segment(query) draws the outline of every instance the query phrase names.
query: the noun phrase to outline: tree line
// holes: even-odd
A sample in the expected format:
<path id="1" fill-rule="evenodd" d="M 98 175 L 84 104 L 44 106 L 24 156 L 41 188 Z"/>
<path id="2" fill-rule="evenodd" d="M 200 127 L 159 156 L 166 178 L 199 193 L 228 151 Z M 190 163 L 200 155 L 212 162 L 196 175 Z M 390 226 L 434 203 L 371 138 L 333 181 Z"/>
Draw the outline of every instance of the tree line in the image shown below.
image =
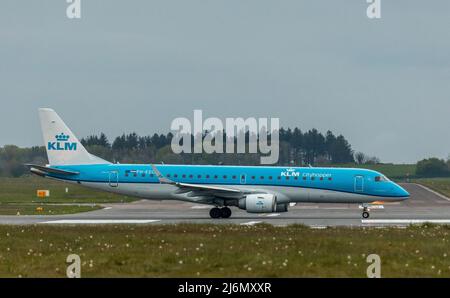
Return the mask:
<path id="1" fill-rule="evenodd" d="M 201 153 L 186 153 L 176 154 L 171 151 L 171 143 L 174 135 L 170 132 L 166 134 L 155 134 L 147 136 L 140 136 L 136 133 L 122 134 L 110 142 L 104 133 L 89 136 L 79 140 L 89 152 L 106 160 L 116 163 L 146 163 L 191 164 L 215 164 L 238 165 L 260 165 L 260 153 L 215 153 L 211 154 Z M 355 162 L 354 153 L 350 144 L 342 135 L 335 135 L 330 130 L 323 134 L 316 129 L 313 129 L 303 132 L 299 128 L 289 129 L 280 128 L 279 133 L 279 145 L 280 153 L 277 165 L 286 166 L 300 166 L 351 163 Z M 28 172 L 24 164 L 29 163 L 44 164 L 48 163 L 44 147 L 19 148 L 13 145 L 8 145 L 0 148 L 0 176 L 9 176 L 18 177 Z M 247 134 L 246 142 L 247 146 L 249 138 Z M 358 160 L 365 163 L 367 160 Z"/>
<path id="2" fill-rule="evenodd" d="M 446 160 L 433 157 L 434 158 L 429 158 L 421 160 L 417 164 L 416 171 L 416 175 L 424 177 L 445 177 L 450 176 L 450 157 Z"/>
<path id="3" fill-rule="evenodd" d="M 103 134 L 90 136 L 81 140 L 82 144 L 95 154 L 108 160 L 112 160 L 116 162 L 128 162 L 132 163 L 145 162 L 160 162 L 190 164 L 194 163 L 207 164 L 255 165 L 259 164 L 260 153 L 236 153 L 232 154 L 222 153 L 207 154 L 189 153 L 175 154 L 171 152 L 171 145 L 173 137 L 172 133 L 147 136 L 139 136 L 135 133 L 120 135 L 111 144 L 103 133 Z M 278 165 L 291 165 L 296 166 L 320 164 L 347 163 L 354 162 L 354 153 L 348 141 L 341 135 L 335 136 L 330 130 L 324 135 L 314 128 L 304 133 L 299 129 L 283 129 L 279 129 L 280 154 Z M 246 145 L 248 146 L 249 137 L 246 133 Z M 234 144 L 238 141 L 234 137 Z M 225 139 L 228 137 L 223 133 Z M 192 140 L 195 137 L 191 135 Z"/>

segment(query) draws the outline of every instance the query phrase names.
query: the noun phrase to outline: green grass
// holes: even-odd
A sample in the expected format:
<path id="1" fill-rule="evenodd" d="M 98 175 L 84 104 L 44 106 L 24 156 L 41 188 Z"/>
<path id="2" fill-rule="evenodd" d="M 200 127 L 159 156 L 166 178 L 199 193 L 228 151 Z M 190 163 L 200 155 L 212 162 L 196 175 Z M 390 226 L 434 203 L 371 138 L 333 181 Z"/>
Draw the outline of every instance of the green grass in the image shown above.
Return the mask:
<path id="1" fill-rule="evenodd" d="M 404 179 L 408 176 L 411 177 L 415 177 L 416 173 L 416 164 L 382 164 L 366 165 L 344 164 L 340 164 L 339 167 L 352 167 L 369 169 L 374 170 L 380 172 L 385 175 L 391 179 Z"/>
<path id="2" fill-rule="evenodd" d="M 448 197 L 450 197 L 450 178 L 425 178 L 423 179 L 416 179 L 411 181 L 413 182 L 418 183 L 430 188 Z"/>
<path id="3" fill-rule="evenodd" d="M 0 204 L 0 215 L 56 215 L 71 214 L 92 211 L 101 209 L 101 206 L 93 204 L 94 205 L 68 205 L 46 204 Z M 38 210 L 39 206 L 43 209 Z"/>
<path id="4" fill-rule="evenodd" d="M 121 202 L 129 202 L 135 199 L 110 193 L 98 191 L 83 187 L 58 181 L 32 176 L 18 178 L 0 178 L 0 215 L 15 215 L 18 211 L 21 215 L 50 214 L 65 214 L 82 212 L 94 210 L 101 208 L 95 204 Z M 42 199 L 37 197 L 36 192 L 39 189 L 43 189 L 50 190 L 50 197 Z M 41 212 L 35 210 L 37 206 L 42 206 L 44 210 Z M 80 206 L 76 204 L 91 204 L 96 206 Z M 65 192 L 67 186 L 68 193 Z M 61 205 L 63 204 L 73 204 L 71 205 Z"/>
<path id="5" fill-rule="evenodd" d="M 450 227 L 429 225 L 410 227 L 406 229 L 390 228 L 381 229 L 371 228 L 331 228 L 315 230 L 302 226 L 275 227 L 267 225 L 258 225 L 249 227 L 232 225 L 204 225 L 185 224 L 181 225 L 114 225 L 92 226 L 0 226 L 0 277 L 65 277 L 67 255 L 76 253 L 81 257 L 81 277 L 309 277 L 365 277 L 368 264 L 365 258 L 370 254 L 378 254 L 381 258 L 381 277 L 450 277 Z"/>

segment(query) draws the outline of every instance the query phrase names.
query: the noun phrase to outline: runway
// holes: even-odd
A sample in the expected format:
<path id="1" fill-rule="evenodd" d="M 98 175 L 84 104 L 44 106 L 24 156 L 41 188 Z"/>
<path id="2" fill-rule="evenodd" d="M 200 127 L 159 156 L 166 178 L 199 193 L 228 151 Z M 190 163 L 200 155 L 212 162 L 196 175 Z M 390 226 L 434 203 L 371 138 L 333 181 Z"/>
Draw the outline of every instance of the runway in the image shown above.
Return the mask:
<path id="1" fill-rule="evenodd" d="M 22 225 L 33 224 L 68 224 L 72 225 L 81 224 L 166 224 L 189 223 L 206 223 L 252 225 L 259 223 L 266 223 L 278 226 L 285 226 L 291 224 L 303 224 L 316 228 L 331 226 L 402 226 L 426 222 L 434 222 L 444 224 L 450 223 L 450 199 L 436 193 L 419 185 L 410 183 L 401 185 L 412 195 L 409 199 L 399 203 L 385 204 L 383 209 L 372 209 L 370 213 L 370 219 L 362 220 L 360 206 L 349 204 L 322 204 L 302 203 L 292 207 L 285 213 L 257 214 L 251 214 L 236 208 L 232 208 L 233 213 L 230 219 L 210 219 L 209 214 L 210 207 L 196 204 L 171 201 L 154 201 L 142 200 L 126 204 L 104 204 L 104 209 L 79 214 L 54 216 L 0 216 L 0 224 Z"/>

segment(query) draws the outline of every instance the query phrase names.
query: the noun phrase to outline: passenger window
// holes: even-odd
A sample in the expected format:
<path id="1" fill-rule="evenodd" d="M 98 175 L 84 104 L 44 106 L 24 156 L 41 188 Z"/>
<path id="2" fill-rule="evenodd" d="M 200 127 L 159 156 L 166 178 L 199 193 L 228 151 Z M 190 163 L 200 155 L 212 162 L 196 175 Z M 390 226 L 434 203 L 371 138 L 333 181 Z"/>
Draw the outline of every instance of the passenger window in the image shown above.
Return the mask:
<path id="1" fill-rule="evenodd" d="M 186 175 L 184 174 L 183 173 L 182 178 L 186 178 Z"/>
<path id="2" fill-rule="evenodd" d="M 291 178 L 288 176 L 286 176 L 286 180 L 289 180 Z"/>
<path id="3" fill-rule="evenodd" d="M 267 177 L 270 179 L 268 180 L 272 180 L 273 177 L 271 176 Z"/>
<path id="4" fill-rule="evenodd" d="M 264 176 L 260 176 L 260 179 L 263 180 L 264 178 Z"/>
<path id="5" fill-rule="evenodd" d="M 210 177 L 210 175 L 206 175 L 206 178 L 209 179 Z"/>
<path id="6" fill-rule="evenodd" d="M 251 176 L 251 179 L 255 179 L 256 177 L 255 176 Z"/>
<path id="7" fill-rule="evenodd" d="M 198 175 L 197 178 L 199 179 L 203 176 L 200 175 Z"/>
<path id="8" fill-rule="evenodd" d="M 216 179 L 219 177 L 216 175 L 213 177 Z"/>
<path id="9" fill-rule="evenodd" d="M 227 176 L 225 175 L 224 174 L 223 179 L 227 179 Z"/>
<path id="10" fill-rule="evenodd" d="M 174 177 L 177 178 L 179 176 L 176 174 L 174 174 Z"/>
<path id="11" fill-rule="evenodd" d="M 311 177 L 311 180 L 315 180 L 315 177 Z"/>
<path id="12" fill-rule="evenodd" d="M 191 174 L 190 173 L 189 178 L 193 178 L 193 175 Z"/>
<path id="13" fill-rule="evenodd" d="M 232 179 L 236 179 L 237 177 L 238 176 L 234 175 L 233 174 Z"/>

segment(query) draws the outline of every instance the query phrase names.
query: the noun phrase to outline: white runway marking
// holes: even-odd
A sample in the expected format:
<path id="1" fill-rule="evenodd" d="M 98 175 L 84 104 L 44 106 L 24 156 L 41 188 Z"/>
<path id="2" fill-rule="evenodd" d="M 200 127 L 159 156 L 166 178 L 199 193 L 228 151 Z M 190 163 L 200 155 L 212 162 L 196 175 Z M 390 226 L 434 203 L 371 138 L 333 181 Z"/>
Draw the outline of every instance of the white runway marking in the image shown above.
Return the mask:
<path id="1" fill-rule="evenodd" d="M 450 224 L 450 219 L 374 219 L 372 220 L 362 220 L 360 221 L 364 224 L 414 224 L 429 223 L 433 223 Z"/>
<path id="2" fill-rule="evenodd" d="M 247 225 L 251 226 L 262 222 L 263 221 L 251 221 L 249 222 L 242 223 L 239 225 Z"/>
<path id="3" fill-rule="evenodd" d="M 47 224 L 143 224 L 157 222 L 161 220 L 154 220 L 134 219 L 136 220 L 131 219 L 127 219 L 123 220 L 119 219 L 110 219 L 112 220 L 104 219 L 85 219 L 87 220 L 79 219 L 68 219 L 64 220 L 58 220 L 42 222 L 42 223 Z"/>
<path id="4" fill-rule="evenodd" d="M 196 206 L 192 206 L 191 209 L 208 209 L 212 208 L 210 206 L 200 205 L 194 205 Z"/>
<path id="5" fill-rule="evenodd" d="M 447 197 L 427 187 L 420 184 L 416 184 L 418 183 L 415 184 L 422 188 L 428 191 L 445 200 L 450 201 L 450 198 Z"/>
<path id="6" fill-rule="evenodd" d="M 368 209 L 384 209 L 384 205 L 371 205 L 366 207 L 368 207 Z M 363 209 L 364 207 L 365 206 L 359 205 L 359 209 Z"/>
<path id="7" fill-rule="evenodd" d="M 281 215 L 278 213 L 270 213 L 268 214 L 260 214 L 257 216 L 262 217 L 275 217 Z"/>

